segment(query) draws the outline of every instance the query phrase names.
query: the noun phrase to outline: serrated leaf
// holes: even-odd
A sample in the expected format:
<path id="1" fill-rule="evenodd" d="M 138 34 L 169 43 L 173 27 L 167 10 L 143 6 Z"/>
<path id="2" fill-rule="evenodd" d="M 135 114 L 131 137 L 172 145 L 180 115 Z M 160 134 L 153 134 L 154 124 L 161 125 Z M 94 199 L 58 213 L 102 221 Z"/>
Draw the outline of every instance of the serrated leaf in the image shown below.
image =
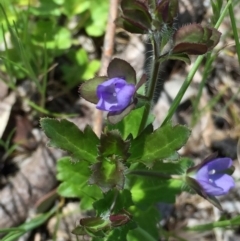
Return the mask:
<path id="1" fill-rule="evenodd" d="M 113 157 L 114 159 L 116 155 L 118 159 L 119 160 L 124 161 L 128 158 L 129 154 L 128 152 L 130 145 L 131 144 L 127 141 L 124 141 L 121 136 L 117 130 L 113 130 L 106 133 L 102 134 L 100 140 L 100 144 L 98 148 L 99 152 L 99 156 L 106 158 Z"/>
<path id="2" fill-rule="evenodd" d="M 172 127 L 171 123 L 167 123 L 167 124 L 161 127 L 156 130 L 151 134 L 146 136 L 145 131 L 138 137 L 134 140 L 132 142 L 130 149 L 131 156 L 129 157 L 128 162 L 141 162 L 145 164 L 149 164 L 155 161 L 159 160 L 168 159 L 168 158 L 176 155 L 177 153 L 176 151 L 182 147 L 187 141 L 190 134 L 190 130 L 185 126 L 177 125 Z"/>
<path id="3" fill-rule="evenodd" d="M 97 104 L 99 100 L 96 93 L 97 87 L 98 85 L 103 83 L 103 82 L 108 80 L 109 79 L 105 76 L 100 76 L 102 77 L 96 77 L 89 80 L 88 80 L 81 85 L 79 89 L 80 96 L 90 102 Z"/>
<path id="4" fill-rule="evenodd" d="M 74 197 L 81 198 L 81 207 L 85 209 L 90 209 L 94 200 L 102 197 L 102 194 L 100 190 L 97 186 L 90 186 L 88 182 L 91 172 L 88 166 L 88 162 L 83 162 L 72 163 L 70 157 L 66 157 L 61 159 L 57 163 L 57 169 L 58 173 L 57 175 L 57 179 L 62 182 L 58 188 L 58 192 L 61 196 L 66 197 Z"/>
<path id="5" fill-rule="evenodd" d="M 93 163 L 97 162 L 97 148 L 96 146 L 100 143 L 98 138 L 88 125 L 83 132 L 73 123 L 69 121 L 64 119 L 60 120 L 48 118 L 43 118 L 40 120 L 40 124 L 46 136 L 50 139 L 48 144 L 52 147 L 59 148 L 68 152 L 71 154 L 74 160 L 83 160 L 88 162 Z"/>
<path id="6" fill-rule="evenodd" d="M 91 184 L 95 184 L 100 187 L 103 192 L 107 192 L 112 189 L 117 188 L 119 190 L 123 189 L 125 181 L 125 178 L 124 173 L 125 167 L 122 162 L 117 159 L 109 158 L 100 158 L 99 162 L 91 166 L 92 174 L 89 180 L 90 185 Z"/>
<path id="7" fill-rule="evenodd" d="M 176 45 L 180 43 L 186 42 L 193 43 L 201 43 L 203 38 L 204 32 L 204 31 L 203 27 L 199 24 L 194 23 L 192 24 L 186 25 L 182 27 L 177 30 L 174 36 L 175 43 Z"/>

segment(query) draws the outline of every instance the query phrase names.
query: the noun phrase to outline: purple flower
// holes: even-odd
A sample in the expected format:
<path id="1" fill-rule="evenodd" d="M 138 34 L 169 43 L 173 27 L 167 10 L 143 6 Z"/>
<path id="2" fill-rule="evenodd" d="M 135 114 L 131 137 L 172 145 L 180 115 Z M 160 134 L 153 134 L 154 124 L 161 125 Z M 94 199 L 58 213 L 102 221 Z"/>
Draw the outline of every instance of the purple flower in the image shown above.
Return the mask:
<path id="1" fill-rule="evenodd" d="M 234 180 L 228 173 L 232 166 L 232 159 L 226 157 L 224 158 L 216 158 L 206 162 L 202 164 L 198 170 L 197 170 L 194 178 L 195 178 L 202 188 L 204 192 L 208 195 L 214 196 L 218 196 L 227 194 L 231 188 L 235 186 Z"/>
<path id="2" fill-rule="evenodd" d="M 97 96 L 99 100 L 96 106 L 98 109 L 111 112 L 116 112 L 124 110 L 132 101 L 134 95 L 136 90 L 134 84 L 129 84 L 122 78 L 116 77 L 108 80 L 98 85 L 96 90 Z"/>

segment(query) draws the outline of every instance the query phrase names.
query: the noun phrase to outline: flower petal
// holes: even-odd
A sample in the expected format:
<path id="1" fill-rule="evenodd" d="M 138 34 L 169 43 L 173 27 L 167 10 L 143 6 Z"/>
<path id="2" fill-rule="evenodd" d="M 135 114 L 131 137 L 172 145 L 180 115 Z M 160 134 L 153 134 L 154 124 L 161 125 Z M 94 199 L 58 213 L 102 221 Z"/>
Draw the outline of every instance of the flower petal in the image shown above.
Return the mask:
<path id="1" fill-rule="evenodd" d="M 196 178 L 198 181 L 201 180 L 207 182 L 209 181 L 208 173 L 209 171 L 208 172 L 208 167 L 209 166 L 205 165 L 199 169 L 196 174 Z"/>
<path id="2" fill-rule="evenodd" d="M 212 183 L 208 182 L 209 181 L 198 180 L 199 183 L 203 189 L 206 193 L 214 196 L 218 196 L 223 195 L 225 194 L 224 190 L 220 187 L 216 186 Z"/>
<path id="3" fill-rule="evenodd" d="M 124 110 L 131 102 L 132 99 L 135 92 L 135 85 L 131 84 L 128 84 L 124 79 L 120 78 L 113 78 L 101 84 L 97 87 L 97 96 L 99 100 L 97 104 L 96 108 L 107 111 L 116 112 Z"/>
<path id="4" fill-rule="evenodd" d="M 217 158 L 206 164 L 208 167 L 209 171 L 214 170 L 219 171 L 223 171 L 227 169 L 232 166 L 232 159 L 230 158 L 224 157 L 226 158 Z"/>
<path id="5" fill-rule="evenodd" d="M 213 180 L 216 186 L 221 187 L 222 191 L 223 189 L 223 194 L 220 195 L 223 195 L 228 193 L 230 189 L 232 189 L 235 185 L 234 179 L 230 176 L 226 174 L 223 175 L 220 176 L 222 177 L 215 179 L 217 180 Z M 217 176 L 216 174 L 215 177 Z"/>
<path id="6" fill-rule="evenodd" d="M 128 84 L 126 85 L 117 93 L 118 105 L 119 109 L 117 110 L 122 110 L 126 108 L 130 103 L 134 94 L 135 90 L 135 86 L 132 84 Z M 115 110 L 116 112 L 116 109 Z"/>
<path id="7" fill-rule="evenodd" d="M 231 188 L 235 187 L 234 179 L 229 175 L 228 175 L 227 171 L 232 165 L 232 161 L 231 159 L 226 157 L 227 158 L 217 158 L 210 161 L 206 163 L 197 171 L 196 175 L 196 179 L 202 187 L 205 192 L 210 195 L 214 196 L 218 196 L 227 194 Z"/>

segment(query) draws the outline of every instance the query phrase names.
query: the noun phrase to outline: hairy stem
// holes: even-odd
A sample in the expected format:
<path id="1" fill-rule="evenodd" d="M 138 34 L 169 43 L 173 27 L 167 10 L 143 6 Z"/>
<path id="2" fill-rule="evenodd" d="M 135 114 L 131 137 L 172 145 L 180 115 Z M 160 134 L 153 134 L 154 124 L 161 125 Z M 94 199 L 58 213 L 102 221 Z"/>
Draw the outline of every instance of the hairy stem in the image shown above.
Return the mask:
<path id="1" fill-rule="evenodd" d="M 160 66 L 160 62 L 158 61 L 159 55 L 159 51 L 155 34 L 153 33 L 152 32 L 151 41 L 152 47 L 153 49 L 152 66 L 149 81 L 148 79 L 148 84 L 146 94 L 147 104 L 145 105 L 145 109 L 139 129 L 138 135 L 141 133 L 146 126 L 147 121 L 150 113 L 151 108 L 151 104 L 154 96 L 154 92 L 156 87 L 158 76 L 158 74 Z"/>
<path id="2" fill-rule="evenodd" d="M 182 180 L 182 176 L 178 175 L 172 175 L 158 172 L 150 171 L 138 170 L 134 170 L 136 171 L 131 171 L 127 174 L 135 175 L 144 176 L 155 177 L 167 179 L 178 179 Z"/>

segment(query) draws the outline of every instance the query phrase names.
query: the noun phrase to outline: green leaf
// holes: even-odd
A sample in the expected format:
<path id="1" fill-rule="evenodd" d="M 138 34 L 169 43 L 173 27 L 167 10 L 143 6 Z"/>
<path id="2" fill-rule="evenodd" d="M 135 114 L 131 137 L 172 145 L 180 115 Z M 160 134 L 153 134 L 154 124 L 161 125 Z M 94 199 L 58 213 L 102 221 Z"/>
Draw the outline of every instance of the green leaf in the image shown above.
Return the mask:
<path id="1" fill-rule="evenodd" d="M 57 175 L 57 179 L 62 182 L 58 188 L 58 192 L 61 196 L 68 197 L 74 197 L 81 198 L 81 207 L 84 209 L 91 209 L 93 201 L 98 199 L 102 197 L 102 194 L 100 190 L 97 186 L 90 186 L 88 182 L 89 176 L 90 178 L 91 172 L 87 162 L 80 161 L 82 162 L 72 163 L 69 157 L 64 157 L 57 162 L 57 169 L 58 173 Z"/>
<path id="2" fill-rule="evenodd" d="M 177 60 L 185 62 L 187 64 L 191 64 L 191 61 L 188 55 L 184 53 L 180 53 L 178 54 L 171 54 L 165 57 L 161 58 L 159 58 L 159 61 L 162 62 L 168 60 Z"/>
<path id="3" fill-rule="evenodd" d="M 17 238 L 19 238 L 25 234 L 26 233 L 38 227 L 47 222 L 47 221 L 56 211 L 56 209 L 55 208 L 50 211 L 46 213 L 42 214 L 39 214 L 39 215 L 35 217 L 30 220 L 29 220 L 18 227 L 20 229 L 24 231 L 13 231 L 9 233 L 0 240 L 3 241 L 11 241 L 20 240 Z"/>
<path id="4" fill-rule="evenodd" d="M 83 49 L 80 48 L 78 51 L 73 50 L 69 50 L 67 55 L 68 61 L 67 60 L 68 63 L 61 66 L 61 69 L 63 73 L 63 78 L 67 85 L 70 89 L 75 86 L 80 84 L 82 82 L 90 79 L 94 77 L 100 66 L 100 62 L 98 60 L 94 60 L 90 61 L 88 57 L 87 52 Z"/>
<path id="5" fill-rule="evenodd" d="M 163 0 L 158 3 L 155 13 L 157 17 L 161 24 L 163 22 L 168 23 L 169 26 L 171 26 L 174 20 L 177 16 L 178 10 L 178 0 Z"/>
<path id="6" fill-rule="evenodd" d="M 96 93 L 97 86 L 105 81 L 109 80 L 108 79 L 107 77 L 103 76 L 101 77 L 96 77 L 89 80 L 85 82 L 80 86 L 79 91 L 79 92 L 81 96 L 82 97 L 88 101 L 93 103 L 96 104 L 99 100 Z"/>
<path id="7" fill-rule="evenodd" d="M 71 17 L 77 14 L 82 13 L 87 10 L 91 7 L 91 2 L 88 0 L 69 0 L 67 1 L 62 1 L 62 7 L 63 13 L 67 15 L 69 17 Z"/>
<path id="8" fill-rule="evenodd" d="M 136 1 L 132 1 L 124 0 L 121 2 L 121 6 L 123 14 L 123 18 L 133 24 L 146 30 L 147 31 L 151 29 L 151 26 L 152 18 L 148 10 L 148 9 L 147 5 L 142 2 Z"/>
<path id="9" fill-rule="evenodd" d="M 129 155 L 128 151 L 130 143 L 122 140 L 122 138 L 117 130 L 114 130 L 101 135 L 100 144 L 98 147 L 99 154 L 98 158 L 99 162 L 91 166 L 93 172 L 90 179 L 90 183 L 98 185 L 102 190 L 104 192 L 106 192 L 113 188 L 123 189 L 125 179 L 124 175 L 125 167 L 123 163 L 125 162 Z"/>
<path id="10" fill-rule="evenodd" d="M 143 131 L 141 135 L 134 140 L 132 142 L 130 150 L 131 155 L 128 160 L 128 162 L 142 162 L 145 164 L 149 164 L 154 162 L 154 161 L 172 158 L 177 156 L 177 150 L 181 148 L 187 141 L 190 134 L 190 130 L 185 126 L 177 125 L 172 127 L 171 123 L 168 123 L 162 127 L 161 127 L 156 130 L 151 134 L 144 134 L 148 130 Z"/>
<path id="11" fill-rule="evenodd" d="M 91 79 L 89 78 L 93 78 L 93 77 L 98 71 L 100 67 L 100 61 L 98 60 L 91 60 L 93 61 L 88 62 L 86 66 L 84 66 L 84 72 L 80 78 L 85 81 L 86 80 Z"/>
<path id="12" fill-rule="evenodd" d="M 122 0 L 121 3 L 121 8 L 123 12 L 126 10 L 139 10 L 146 14 L 146 15 L 149 19 L 150 22 L 151 20 L 151 16 L 148 10 L 148 6 L 144 2 L 136 1 Z"/>
<path id="13" fill-rule="evenodd" d="M 176 53 L 197 54 L 204 54 L 208 51 L 212 50 L 217 44 L 219 41 L 221 34 L 219 31 L 213 28 L 208 27 L 204 27 L 199 24 L 194 23 L 194 24 L 187 25 L 182 27 L 175 32 L 174 37 L 174 47 L 172 51 L 172 53 Z"/>
<path id="14" fill-rule="evenodd" d="M 180 180 L 162 180 L 155 178 L 149 177 L 145 177 L 140 179 L 139 177 L 132 177 L 129 181 L 129 185 L 131 185 L 131 191 L 133 200 L 135 204 L 142 208 L 143 208 L 154 203 L 161 202 L 174 203 L 176 195 L 180 193 L 181 191 L 182 183 L 184 183 Z"/>
<path id="15" fill-rule="evenodd" d="M 125 181 L 124 170 L 125 172 L 125 167 L 122 162 L 118 160 L 119 159 L 112 157 L 114 158 L 101 158 L 99 162 L 91 166 L 92 174 L 89 180 L 90 185 L 91 184 L 95 184 L 99 186 L 103 192 L 107 192 L 112 189 L 116 188 L 119 190 L 123 189 Z"/>
<path id="16" fill-rule="evenodd" d="M 129 84 L 136 84 L 136 73 L 133 67 L 126 61 L 118 58 L 114 58 L 110 63 L 107 70 L 108 76 L 109 78 L 113 78 L 118 77 L 125 79 Z"/>
<path id="17" fill-rule="evenodd" d="M 129 154 L 128 152 L 130 145 L 131 144 L 127 141 L 122 140 L 122 138 L 117 130 L 112 130 L 114 131 L 110 131 L 101 135 L 100 144 L 98 148 L 100 156 L 106 158 L 111 157 L 115 158 L 115 156 L 116 156 L 118 160 L 124 161 L 128 158 Z"/>
<path id="18" fill-rule="evenodd" d="M 51 0 L 42 0 L 38 3 L 41 4 L 37 7 L 31 7 L 30 5 L 30 12 L 35 15 L 38 16 L 48 17 L 52 15 L 53 16 L 59 16 L 61 15 L 61 11 L 60 6 L 53 1 Z"/>
<path id="19" fill-rule="evenodd" d="M 160 214 L 158 210 L 153 206 L 148 207 L 145 211 L 134 206 L 130 210 L 134 218 L 134 221 L 138 224 L 138 228 L 135 229 L 130 231 L 127 236 L 127 240 L 132 241 L 141 241 L 139 240 L 155 241 L 159 240 L 159 232 L 156 225 L 159 222 L 160 218 Z"/>
<path id="20" fill-rule="evenodd" d="M 133 102 L 124 109 L 123 111 L 119 112 L 109 112 L 107 116 L 108 121 L 112 124 L 117 124 L 119 122 L 126 116 L 135 108 L 137 101 L 136 97 Z"/>
<path id="21" fill-rule="evenodd" d="M 33 31 L 33 41 L 35 45 L 38 45 L 44 47 L 45 45 L 47 49 L 68 49 L 71 45 L 71 31 L 66 28 L 57 26 L 57 25 L 56 21 L 50 20 L 39 20 L 36 24 L 35 28 Z"/>
<path id="22" fill-rule="evenodd" d="M 86 24 L 86 26 L 85 28 L 88 35 L 96 37 L 102 36 L 104 33 L 106 28 L 106 24 L 108 17 L 109 1 L 95 0 L 93 1 L 89 1 L 90 3 L 89 12 L 90 10 L 90 15 L 91 15 Z"/>
<path id="23" fill-rule="evenodd" d="M 127 209 L 131 206 L 133 205 L 132 197 L 131 196 L 131 192 L 128 190 L 124 189 L 124 190 L 118 192 L 115 190 L 111 190 L 105 194 L 103 198 L 97 201 L 93 204 L 94 208 L 96 211 L 98 216 L 103 216 L 110 213 L 114 213 L 116 214 L 123 210 L 123 209 Z M 112 210 L 109 209 L 111 208 Z"/>
<path id="24" fill-rule="evenodd" d="M 127 241 L 127 235 L 130 230 L 134 230 L 137 226 L 136 222 L 135 222 L 132 220 L 131 219 L 128 223 L 122 226 L 114 228 L 109 234 L 106 240 L 107 241 Z"/>
<path id="25" fill-rule="evenodd" d="M 83 160 L 88 162 L 93 163 L 97 162 L 97 146 L 99 143 L 99 139 L 91 129 L 88 125 L 83 132 L 73 123 L 64 119 L 60 120 L 47 118 L 41 118 L 40 123 L 42 128 L 45 133 L 50 140 L 48 144 L 53 147 L 59 148 L 68 152 L 71 154 L 74 160 Z"/>
<path id="26" fill-rule="evenodd" d="M 133 138 L 136 138 L 138 134 L 139 130 L 139 127 L 141 123 L 143 114 L 145 109 L 145 105 L 141 107 L 131 111 L 129 114 L 130 115 L 125 116 L 123 120 L 120 122 L 114 125 L 109 125 L 108 128 L 111 129 L 115 129 L 119 130 L 124 140 L 126 140 L 129 135 L 132 135 Z"/>
<path id="27" fill-rule="evenodd" d="M 139 34 L 143 34 L 147 31 L 146 30 L 142 28 L 143 27 L 137 25 L 137 26 L 135 25 L 130 21 L 129 20 L 122 17 L 118 17 L 120 18 L 117 18 L 115 22 L 118 27 L 122 28 L 127 31 L 131 33 Z"/>
<path id="28" fill-rule="evenodd" d="M 145 208 L 152 204 L 160 202 L 174 203 L 176 195 L 182 191 L 183 180 L 179 179 L 171 179 L 170 175 L 180 175 L 185 173 L 185 172 L 192 164 L 191 160 L 186 158 L 182 158 L 179 162 L 175 163 L 171 163 L 157 162 L 151 169 L 147 169 L 144 165 L 140 164 L 136 165 L 135 164 L 130 167 L 130 171 L 145 171 L 149 173 L 149 175 L 135 175 L 130 173 L 126 177 L 126 181 L 127 187 L 131 192 L 133 201 L 138 207 Z M 163 173 L 162 177 L 157 177 L 153 175 L 149 176 L 153 172 Z"/>

